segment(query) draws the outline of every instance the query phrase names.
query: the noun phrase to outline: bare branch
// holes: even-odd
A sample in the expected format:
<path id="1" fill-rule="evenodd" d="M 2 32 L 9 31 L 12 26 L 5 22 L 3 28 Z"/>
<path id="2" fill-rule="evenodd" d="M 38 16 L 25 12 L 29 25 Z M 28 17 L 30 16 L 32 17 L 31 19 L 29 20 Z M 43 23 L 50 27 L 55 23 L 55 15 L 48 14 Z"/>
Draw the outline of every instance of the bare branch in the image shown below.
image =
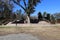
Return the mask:
<path id="1" fill-rule="evenodd" d="M 25 12 L 25 8 L 14 0 L 13 1 L 13 2 L 20 6 Z"/>
<path id="2" fill-rule="evenodd" d="M 25 6 L 26 8 L 26 4 L 25 0 L 23 0 Z"/>

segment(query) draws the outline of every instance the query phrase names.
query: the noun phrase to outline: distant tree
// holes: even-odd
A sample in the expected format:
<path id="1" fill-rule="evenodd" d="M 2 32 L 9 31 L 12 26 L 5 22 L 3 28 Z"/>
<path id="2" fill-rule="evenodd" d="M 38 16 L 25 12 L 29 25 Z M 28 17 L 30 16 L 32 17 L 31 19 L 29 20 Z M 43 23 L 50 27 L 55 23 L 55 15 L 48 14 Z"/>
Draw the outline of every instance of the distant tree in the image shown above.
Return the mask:
<path id="1" fill-rule="evenodd" d="M 43 15 L 43 20 L 47 20 L 50 21 L 50 14 L 46 12 L 44 12 Z"/>
<path id="2" fill-rule="evenodd" d="M 44 12 L 43 15 L 43 17 L 47 17 L 47 12 Z"/>
<path id="3" fill-rule="evenodd" d="M 50 20 L 50 14 L 47 14 L 47 20 L 51 21 Z"/>
<path id="4" fill-rule="evenodd" d="M 51 16 L 51 20 L 52 24 L 55 24 L 56 20 L 55 22 L 55 18 L 52 14 Z"/>
<path id="5" fill-rule="evenodd" d="M 55 19 L 56 23 L 59 18 L 60 20 L 60 13 L 55 13 L 53 14 L 55 18 Z"/>
<path id="6" fill-rule="evenodd" d="M 38 14 L 38 19 L 39 21 L 43 19 L 43 17 L 40 11 Z"/>
<path id="7" fill-rule="evenodd" d="M 17 16 L 17 20 L 20 20 L 21 18 L 21 10 L 17 10 L 16 12 Z"/>
<path id="8" fill-rule="evenodd" d="M 56 19 L 59 18 L 60 18 L 60 13 L 57 13 L 53 14 Z"/>

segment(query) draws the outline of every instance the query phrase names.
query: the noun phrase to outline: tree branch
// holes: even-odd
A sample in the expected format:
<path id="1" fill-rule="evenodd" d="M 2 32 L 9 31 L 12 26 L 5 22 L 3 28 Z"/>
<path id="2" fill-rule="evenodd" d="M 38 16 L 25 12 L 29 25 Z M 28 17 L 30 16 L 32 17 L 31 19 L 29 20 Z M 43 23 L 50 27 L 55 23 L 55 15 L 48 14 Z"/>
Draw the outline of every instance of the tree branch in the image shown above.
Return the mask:
<path id="1" fill-rule="evenodd" d="M 25 0 L 23 0 L 25 6 L 26 8 L 26 4 Z"/>
<path id="2" fill-rule="evenodd" d="M 13 0 L 13 2 L 20 6 L 25 12 L 25 8 L 21 5 L 15 1 Z"/>

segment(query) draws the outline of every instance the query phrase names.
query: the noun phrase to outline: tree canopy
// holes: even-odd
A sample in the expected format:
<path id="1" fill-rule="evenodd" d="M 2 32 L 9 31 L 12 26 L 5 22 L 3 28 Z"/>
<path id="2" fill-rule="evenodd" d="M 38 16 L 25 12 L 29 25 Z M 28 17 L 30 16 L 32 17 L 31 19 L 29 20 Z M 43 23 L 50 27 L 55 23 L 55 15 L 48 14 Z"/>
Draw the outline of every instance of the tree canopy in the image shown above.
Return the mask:
<path id="1" fill-rule="evenodd" d="M 34 13 L 35 12 L 35 8 L 38 5 L 38 3 L 41 3 L 41 0 L 0 0 L 0 2 L 3 2 L 4 3 L 3 5 L 8 7 L 7 7 L 9 10 L 12 10 L 14 8 L 14 4 L 16 4 L 19 6 L 24 10 L 25 13 L 27 14 L 28 17 L 27 17 L 29 19 L 31 13 Z M 21 4 L 22 1 L 24 5 Z M 4 4 L 6 4 L 6 5 L 4 5 Z M 16 5 L 15 5 L 16 6 Z M 6 11 L 5 12 L 6 12 Z"/>
<path id="2" fill-rule="evenodd" d="M 25 12 L 25 14 L 26 12 L 28 16 L 31 16 L 29 15 L 35 11 L 35 6 L 36 8 L 37 4 L 41 2 L 41 0 L 12 0 L 12 1 L 21 7 Z M 20 4 L 21 1 L 23 1 L 24 5 Z M 27 3 L 27 1 L 28 1 L 28 2 Z"/>

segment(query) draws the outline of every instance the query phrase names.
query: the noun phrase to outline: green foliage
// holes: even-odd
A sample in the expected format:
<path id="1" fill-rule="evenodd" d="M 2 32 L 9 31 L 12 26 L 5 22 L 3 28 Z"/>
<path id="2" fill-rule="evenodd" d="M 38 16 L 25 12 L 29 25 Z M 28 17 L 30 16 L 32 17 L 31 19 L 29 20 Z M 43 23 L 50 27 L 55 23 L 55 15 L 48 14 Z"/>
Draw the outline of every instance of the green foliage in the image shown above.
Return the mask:
<path id="1" fill-rule="evenodd" d="M 40 11 L 38 14 L 38 20 L 42 20 L 43 18 L 42 13 Z"/>
<path id="2" fill-rule="evenodd" d="M 47 12 L 44 12 L 43 15 L 43 17 L 47 17 Z"/>
<path id="3" fill-rule="evenodd" d="M 47 14 L 47 20 L 51 21 L 50 20 L 50 14 Z"/>

